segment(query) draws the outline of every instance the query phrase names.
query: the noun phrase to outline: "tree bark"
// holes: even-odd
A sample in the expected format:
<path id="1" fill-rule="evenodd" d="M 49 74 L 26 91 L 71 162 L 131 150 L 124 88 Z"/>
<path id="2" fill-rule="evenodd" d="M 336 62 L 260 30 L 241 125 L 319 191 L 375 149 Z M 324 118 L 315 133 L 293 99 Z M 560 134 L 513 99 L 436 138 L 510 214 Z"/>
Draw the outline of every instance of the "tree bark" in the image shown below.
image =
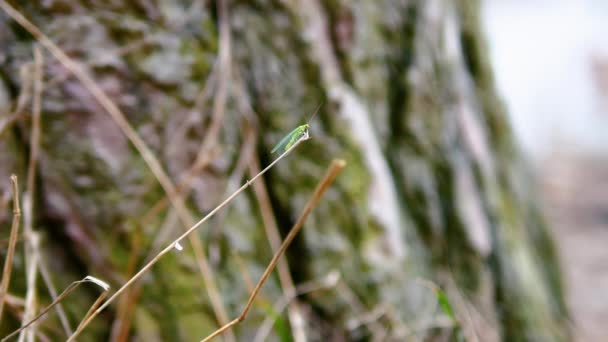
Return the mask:
<path id="1" fill-rule="evenodd" d="M 273 253 L 264 228 L 274 219 L 284 237 L 332 158 L 345 158 L 347 167 L 309 219 L 287 255 L 288 269 L 296 286 L 310 282 L 322 288 L 301 296 L 288 312 L 275 312 L 271 304 L 285 295 L 283 279 L 271 278 L 248 318 L 233 329 L 238 340 L 252 340 L 266 317 L 278 317 L 270 335 L 277 339 L 297 335 L 293 313 L 300 314 L 309 340 L 420 340 L 464 337 L 481 341 L 568 340 L 570 335 L 556 251 L 537 203 L 534 186 L 513 140 L 504 107 L 495 88 L 479 17 L 478 0 L 382 1 L 307 0 L 303 1 L 138 1 L 59 1 L 11 3 L 84 68 L 118 106 L 176 184 L 183 182 L 199 155 L 199 165 L 185 193 L 188 209 L 195 218 L 201 217 L 275 157 L 268 152 L 283 135 L 306 121 L 321 102 L 320 113 L 311 121 L 311 138 L 264 176 L 265 185 L 242 195 L 195 234 L 203 243 L 228 318 L 236 317 L 249 297 L 248 281 L 256 282 Z M 89 274 L 106 279 L 115 290 L 141 267 L 152 251 L 169 243 L 183 228 L 158 181 L 118 126 L 84 86 L 47 52 L 42 103 L 42 126 L 33 227 L 43 234 L 43 254 L 58 289 Z M 83 340 L 120 339 L 182 341 L 200 340 L 219 325 L 189 245 L 183 253 L 169 253 L 130 291 L 83 332 Z M 0 108 L 7 119 L 31 76 L 19 69 L 32 62 L 35 39 L 2 12 L 0 16 Z M 25 180 L 32 128 L 28 109 L 0 137 L 0 177 L 8 190 L 10 172 Z M 76 291 L 65 304 L 74 328 L 99 293 L 93 287 Z M 48 337 L 64 339 L 55 312 L 37 327 Z M 24 269 L 17 259 L 10 294 L 25 296 Z M 3 335 L 20 324 L 7 312 L 0 328 Z M 456 320 L 439 306 L 445 303 L 436 288 L 442 288 Z M 336 272 L 340 277 L 338 283 L 321 283 Z M 45 287 L 40 287 L 42 306 L 49 301 Z M 3 228 L 10 224 L 9 210 L 3 210 Z"/>

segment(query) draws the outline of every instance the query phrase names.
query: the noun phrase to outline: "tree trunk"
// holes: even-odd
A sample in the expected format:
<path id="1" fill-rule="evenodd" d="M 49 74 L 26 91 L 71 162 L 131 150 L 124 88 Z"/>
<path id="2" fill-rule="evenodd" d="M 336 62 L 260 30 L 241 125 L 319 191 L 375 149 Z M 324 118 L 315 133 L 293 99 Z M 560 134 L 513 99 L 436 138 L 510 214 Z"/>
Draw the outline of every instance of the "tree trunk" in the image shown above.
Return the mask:
<path id="1" fill-rule="evenodd" d="M 188 214 L 197 221 L 275 157 L 268 152 L 283 135 L 307 120 L 320 103 L 322 108 L 310 124 L 312 137 L 264 176 L 266 187 L 256 184 L 194 233 L 203 244 L 214 279 L 202 281 L 199 261 L 188 244 L 183 253 L 169 253 L 84 331 L 82 339 L 193 341 L 206 337 L 223 320 L 238 316 L 273 252 L 266 233 L 274 220 L 285 237 L 332 158 L 342 158 L 349 164 L 315 210 L 287 254 L 287 268 L 297 288 L 304 292 L 285 312 L 271 306 L 290 292 L 288 274 L 270 278 L 248 317 L 233 330 L 238 340 L 252 340 L 268 317 L 277 319 L 269 335 L 276 339 L 343 340 L 420 340 L 464 337 L 471 340 L 540 341 L 570 339 L 556 252 L 539 209 L 534 188 L 514 144 L 504 107 L 497 94 L 482 35 L 477 1 L 346 1 L 342 0 L 260 1 L 160 1 L 57 1 L 12 3 L 84 69 L 123 112 L 175 184 L 189 183 L 184 192 Z M 34 229 L 43 235 L 42 253 L 58 290 L 90 273 L 109 282 L 115 291 L 141 267 L 153 252 L 171 242 L 187 225 L 181 212 L 167 203 L 167 195 L 138 151 L 83 83 L 45 50 L 42 121 L 34 206 Z M 0 16 L 0 106 L 6 119 L 33 76 L 24 65 L 31 63 L 36 40 L 3 12 Z M 32 122 L 29 108 L 2 134 L 0 176 L 8 190 L 10 172 L 25 181 L 31 141 Z M 63 302 L 74 329 L 100 291 L 85 285 Z M 54 310 L 37 327 L 39 332 L 57 341 L 66 338 Z M 23 256 L 17 253 L 10 294 L 25 297 Z M 6 311 L 0 330 L 3 335 L 19 326 L 18 308 Z M 39 309 L 51 303 L 45 286 L 39 281 Z M 209 300 L 208 281 L 217 285 L 220 305 Z M 2 235 L 8 236 L 11 212 L 4 206 Z M 187 176 L 199 156 L 194 178 Z"/>

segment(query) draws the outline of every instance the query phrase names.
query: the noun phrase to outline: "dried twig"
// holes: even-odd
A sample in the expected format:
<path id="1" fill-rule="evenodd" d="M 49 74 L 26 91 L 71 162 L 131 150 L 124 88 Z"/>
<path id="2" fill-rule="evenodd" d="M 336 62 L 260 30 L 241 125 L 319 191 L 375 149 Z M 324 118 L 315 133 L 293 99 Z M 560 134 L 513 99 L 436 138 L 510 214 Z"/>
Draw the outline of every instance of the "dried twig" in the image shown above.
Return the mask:
<path id="1" fill-rule="evenodd" d="M 88 276 L 81 280 L 72 282 L 51 304 L 42 310 L 36 317 L 29 321 L 20 328 L 19 329 L 4 337 L 1 341 L 2 342 L 9 340 L 9 339 L 33 324 L 42 317 L 54 306 L 58 304 L 67 296 L 83 283 L 90 282 L 88 283 L 93 283 L 101 287 L 105 291 L 101 294 L 107 294 L 109 287 L 106 283 L 96 278 Z M 96 303 L 100 300 L 99 300 L 94 303 Z"/>
<path id="2" fill-rule="evenodd" d="M 280 248 L 281 240 L 279 230 L 274 215 L 264 180 L 263 179 L 259 182 L 254 184 L 253 189 L 260 207 L 261 214 L 264 225 L 265 231 L 273 252 L 275 252 Z M 294 342 L 307 341 L 303 323 L 304 321 L 298 302 L 295 300 L 289 302 L 288 311 L 288 315 L 294 336 Z M 277 270 L 282 288 L 285 296 L 289 298 L 295 297 L 295 286 L 290 274 L 289 267 L 285 258 L 278 261 Z M 258 160 L 253 158 L 249 165 L 249 170 L 250 174 L 254 174 L 258 173 L 260 168 Z"/>
<path id="3" fill-rule="evenodd" d="M 58 298 L 57 290 L 53 284 L 46 262 L 42 259 L 39 259 L 39 265 L 40 273 L 50 294 L 53 301 Z M 67 336 L 71 336 L 72 332 L 67 316 L 60 302 L 56 305 L 56 310 L 63 328 Z"/>
<path id="4" fill-rule="evenodd" d="M 38 266 L 40 255 L 39 253 L 40 237 L 36 232 L 30 232 L 26 237 L 25 245 L 26 273 L 26 289 L 27 287 L 25 302 L 25 306 L 22 324 L 22 328 L 29 326 L 31 323 L 35 322 L 35 318 L 37 302 L 37 278 Z M 23 342 L 26 338 L 28 342 L 33 341 L 33 337 L 35 334 L 35 330 L 26 330 L 22 329 L 19 338 L 19 342 Z M 24 222 L 28 220 L 25 219 L 28 215 L 27 211 L 24 211 Z"/>
<path id="5" fill-rule="evenodd" d="M 275 302 L 273 306 L 273 312 L 278 313 L 282 312 L 291 302 L 299 296 L 320 290 L 334 287 L 340 279 L 340 273 L 337 271 L 332 271 L 322 279 L 300 284 L 294 290 L 293 294 L 289 296 L 286 295 Z M 267 340 L 267 337 L 271 331 L 276 321 L 276 316 L 267 316 L 263 322 L 254 337 L 252 342 L 262 342 Z"/>
<path id="6" fill-rule="evenodd" d="M 144 274 L 166 254 L 172 250 L 178 245 L 180 241 L 187 237 L 221 209 L 231 202 L 235 198 L 246 189 L 254 182 L 295 149 L 304 139 L 300 139 L 295 144 L 276 159 L 257 175 L 247 182 L 199 221 L 195 224 L 161 251 L 119 289 L 102 305 L 96 310 L 90 316 L 81 326 L 82 327 L 72 335 L 68 341 L 73 341 L 88 324 L 104 309 Z"/>
<path id="7" fill-rule="evenodd" d="M 32 130 L 30 142 L 30 152 L 26 185 L 26 191 L 23 197 L 24 217 L 25 253 L 25 257 L 27 284 L 26 301 L 25 312 L 23 318 L 23 324 L 33 318 L 36 314 L 37 294 L 37 282 L 38 266 L 40 258 L 40 238 L 38 234 L 34 233 L 33 226 L 33 205 L 35 194 L 35 174 L 39 148 L 40 128 L 41 96 L 43 89 L 43 56 L 40 48 L 34 47 L 34 68 L 33 72 L 34 78 L 34 92 L 32 107 Z M 27 338 L 28 341 L 32 341 L 36 332 L 34 328 L 29 330 L 23 330 L 19 337 L 20 342 Z"/>
<path id="8" fill-rule="evenodd" d="M 13 192 L 13 217 L 9 241 L 9 245 L 3 271 L 2 281 L 0 287 L 0 321 L 2 320 L 2 316 L 5 299 L 9 287 L 11 275 L 13 259 L 18 235 L 19 225 L 21 214 L 19 195 L 18 179 L 16 175 L 12 175 L 11 180 Z"/>
<path id="9" fill-rule="evenodd" d="M 32 117 L 32 127 L 30 145 L 30 152 L 26 184 L 27 196 L 24 196 L 24 203 L 25 221 L 24 230 L 27 237 L 33 230 L 33 204 L 35 200 L 35 178 L 40 146 L 41 120 L 42 95 L 44 87 L 43 76 L 43 68 L 44 62 L 43 55 L 39 47 L 35 47 L 34 52 L 35 59 L 34 68 L 34 91 Z M 48 269 L 44 261 L 40 258 L 38 266 L 43 279 L 53 299 L 57 298 L 57 292 L 53 285 Z M 71 335 L 71 329 L 66 315 L 60 303 L 57 310 L 61 323 L 67 335 Z"/>
<path id="10" fill-rule="evenodd" d="M 313 209 L 317 205 L 325 191 L 330 186 L 347 163 L 343 160 L 334 160 L 328 170 L 324 177 L 317 186 L 311 198 L 305 207 L 303 211 L 278 250 L 277 250 L 266 269 L 251 295 L 242 312 L 238 317 L 206 337 L 202 342 L 206 342 L 222 334 L 233 326 L 239 323 L 245 319 L 257 295 L 275 267 L 279 259 L 301 229 L 305 221 Z"/>
<path id="11" fill-rule="evenodd" d="M 34 54 L 35 61 L 34 66 L 34 94 L 32 108 L 32 128 L 30 144 L 30 152 L 26 185 L 27 192 L 28 194 L 27 199 L 24 203 L 24 211 L 26 212 L 33 213 L 33 203 L 35 199 L 35 177 L 39 151 L 40 136 L 41 100 L 41 95 L 43 91 L 43 65 L 44 61 L 42 53 L 39 47 L 34 47 Z M 24 231 L 26 235 L 33 231 L 32 220 L 25 220 Z"/>
<path id="12" fill-rule="evenodd" d="M 183 219 L 190 215 L 182 198 L 176 195 L 176 188 L 159 162 L 152 152 L 130 124 L 120 109 L 84 70 L 81 66 L 68 56 L 39 29 L 4 0 L 0 0 L 0 7 L 12 18 L 31 34 L 56 57 L 58 61 L 78 79 L 108 113 L 131 142 L 147 164 L 159 182 L 173 206 L 177 211 L 182 223 L 186 227 L 192 226 Z M 196 236 L 186 234 L 192 246 L 200 270 L 209 293 L 213 308 L 221 323 L 226 316 L 222 304 L 219 298 L 219 294 L 216 290 L 211 270 L 207 263 L 201 242 Z M 181 247 L 178 242 L 177 246 Z"/>
<path id="13" fill-rule="evenodd" d="M 32 73 L 30 69 L 32 64 L 28 63 L 21 66 L 20 71 L 21 86 L 20 91 L 14 111 L 10 115 L 9 117 L 3 119 L 0 123 L 0 136 L 14 123 L 20 118 L 23 113 L 27 103 L 30 97 L 31 97 Z"/>

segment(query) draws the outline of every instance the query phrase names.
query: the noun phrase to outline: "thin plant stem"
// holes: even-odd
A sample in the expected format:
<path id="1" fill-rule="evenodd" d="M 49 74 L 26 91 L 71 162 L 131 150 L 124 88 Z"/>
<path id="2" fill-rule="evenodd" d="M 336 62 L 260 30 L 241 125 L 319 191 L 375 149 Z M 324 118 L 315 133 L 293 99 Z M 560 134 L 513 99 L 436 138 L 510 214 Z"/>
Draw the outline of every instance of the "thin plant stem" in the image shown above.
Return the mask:
<path id="1" fill-rule="evenodd" d="M 300 284 L 294 290 L 293 294 L 289 295 L 286 295 L 275 302 L 273 306 L 273 312 L 278 313 L 282 312 L 289 304 L 299 296 L 324 289 L 328 289 L 334 287 L 340 279 L 340 275 L 338 271 L 332 271 L 322 279 Z M 273 326 L 277 319 L 277 317 L 273 315 L 265 318 L 252 341 L 255 342 L 261 342 L 266 341 L 269 334 Z"/>
<path id="2" fill-rule="evenodd" d="M 81 326 L 88 318 L 101 304 L 108 294 L 108 291 L 105 291 L 100 294 L 96 300 L 91 306 L 85 315 L 81 322 L 77 328 L 77 330 L 81 328 Z"/>
<path id="3" fill-rule="evenodd" d="M 47 265 L 43 259 L 39 260 L 39 265 L 40 273 L 47 287 L 52 299 L 55 300 L 58 296 L 57 291 L 52 281 Z M 57 303 L 56 309 L 58 316 L 66 334 L 66 336 L 71 336 L 72 332 L 67 316 L 61 304 L 62 303 Z"/>
<path id="4" fill-rule="evenodd" d="M 41 98 L 43 90 L 43 64 L 44 62 L 43 55 L 39 47 L 34 47 L 34 54 L 35 61 L 34 66 L 34 93 L 32 107 L 32 127 L 30 143 L 30 152 L 26 184 L 28 196 L 24 198 L 24 211 L 27 213 L 33 213 L 33 203 L 35 199 L 35 177 L 40 145 L 41 107 Z M 30 216 L 25 222 L 24 229 L 25 235 L 30 234 L 33 230 L 33 217 Z"/>
<path id="5" fill-rule="evenodd" d="M 26 275 L 26 286 L 27 288 L 25 302 L 25 306 L 23 318 L 22 327 L 30 324 L 25 322 L 31 321 L 35 322 L 34 318 L 36 313 L 37 299 L 37 281 L 38 265 L 40 256 L 39 253 L 40 237 L 37 233 L 33 231 L 26 235 L 25 245 Z M 18 341 L 21 342 L 27 339 L 28 342 L 33 341 L 34 336 L 36 331 L 31 329 L 21 331 Z M 26 210 L 24 213 L 24 221 L 27 221 L 27 217 L 32 214 Z M 23 195 L 25 199 L 27 196 Z"/>
<path id="6" fill-rule="evenodd" d="M 103 293 L 107 294 L 109 287 L 105 286 L 102 282 L 92 277 L 88 276 L 84 278 L 84 279 L 72 282 L 52 303 L 45 308 L 34 318 L 30 321 L 25 324 L 20 328 L 11 333 L 0 340 L 2 342 L 6 341 L 30 326 L 42 317 L 51 309 L 62 301 L 66 297 L 78 287 L 82 284 L 87 282 L 94 283 L 98 285 L 104 289 Z"/>
<path id="7" fill-rule="evenodd" d="M 21 213 L 19 195 L 18 179 L 16 175 L 11 175 L 11 180 L 13 192 L 13 216 L 7 254 L 4 265 L 2 281 L 0 285 L 0 323 L 2 320 L 2 316 L 5 299 L 7 295 L 11 277 L 13 259 L 17 241 Z"/>
<path id="8" fill-rule="evenodd" d="M 12 18 L 31 34 L 46 48 L 50 51 L 61 64 L 77 78 L 107 112 L 135 147 L 159 182 L 173 206 L 177 211 L 184 227 L 190 226 L 184 219 L 187 215 L 188 211 L 183 200 L 177 196 L 175 186 L 156 157 L 130 124 L 124 114 L 93 79 L 84 70 L 81 65 L 73 60 L 54 43 L 36 26 L 27 19 L 4 0 L 0 0 L 0 7 Z M 201 243 L 195 236 L 191 236 L 189 239 L 205 284 L 208 290 L 214 311 L 221 323 L 226 316 L 218 293 L 215 289 L 215 285 L 211 269 L 208 265 Z"/>
<path id="9" fill-rule="evenodd" d="M 162 250 L 144 266 L 106 301 L 85 320 L 81 325 L 80 329 L 76 330 L 72 336 L 67 341 L 73 341 L 90 322 L 102 311 L 128 288 L 142 276 L 166 254 L 173 250 L 180 241 L 187 237 L 198 228 L 245 190 L 254 182 L 290 153 L 305 139 L 300 139 L 295 144 L 276 159 L 258 174 L 249 180 L 204 217 L 196 223 L 180 236 L 168 245 Z"/>
<path id="10" fill-rule="evenodd" d="M 222 334 L 235 325 L 243 321 L 246 317 L 251 307 L 259 292 L 276 266 L 278 261 L 285 251 L 302 228 L 304 223 L 311 212 L 317 205 L 325 192 L 345 166 L 346 162 L 343 160 L 333 160 L 323 179 L 318 184 L 311 198 L 300 215 L 298 219 L 279 248 L 274 255 L 262 276 L 250 296 L 242 312 L 238 317 L 206 337 L 200 342 L 207 342 Z"/>
<path id="11" fill-rule="evenodd" d="M 10 127 L 21 117 L 23 113 L 30 96 L 32 81 L 31 71 L 30 68 L 32 64 L 28 63 L 21 66 L 20 71 L 20 77 L 21 83 L 20 92 L 17 99 L 17 103 L 14 110 L 10 115 L 10 116 L 0 121 L 0 136 Z"/>
<path id="12" fill-rule="evenodd" d="M 281 246 L 281 240 L 279 230 L 274 215 L 264 180 L 262 179 L 252 187 L 260 207 L 261 214 L 267 238 L 274 254 Z M 307 340 L 303 322 L 303 316 L 298 302 L 295 300 L 288 303 L 288 317 L 293 333 L 295 342 L 299 342 Z M 290 297 L 294 296 L 295 292 L 295 286 L 290 274 L 289 267 L 286 259 L 280 259 L 277 265 L 277 270 L 282 288 L 285 296 Z M 249 164 L 249 173 L 256 174 L 260 168 L 258 160 L 253 158 Z"/>
<path id="13" fill-rule="evenodd" d="M 32 319 L 36 315 L 37 296 L 37 282 L 38 266 L 40 258 L 40 236 L 33 231 L 33 205 L 35 194 L 35 174 L 39 148 L 40 130 L 41 97 L 43 89 L 43 69 L 44 61 L 42 53 L 39 47 L 34 47 L 33 51 L 34 57 L 33 79 L 34 79 L 32 110 L 32 129 L 30 143 L 30 152 L 26 184 L 26 191 L 23 196 L 24 218 L 25 252 L 25 259 L 27 283 L 26 304 L 23 319 L 24 323 Z M 19 337 L 20 342 L 24 340 L 33 341 L 36 332 L 34 328 L 28 330 L 23 330 Z"/>

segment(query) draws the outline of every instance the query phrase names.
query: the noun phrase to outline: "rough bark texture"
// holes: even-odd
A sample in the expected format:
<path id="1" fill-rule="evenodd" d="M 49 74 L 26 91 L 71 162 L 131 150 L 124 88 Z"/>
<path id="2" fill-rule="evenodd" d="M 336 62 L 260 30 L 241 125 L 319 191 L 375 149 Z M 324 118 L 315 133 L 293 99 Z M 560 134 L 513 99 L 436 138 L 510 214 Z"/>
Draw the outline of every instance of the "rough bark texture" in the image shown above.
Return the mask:
<path id="1" fill-rule="evenodd" d="M 349 164 L 286 255 L 295 284 L 321 280 L 334 270 L 340 273 L 340 283 L 299 298 L 310 340 L 381 338 L 421 340 L 462 336 L 473 340 L 540 341 L 569 339 L 558 263 L 553 245 L 535 201 L 535 193 L 513 143 L 504 108 L 496 93 L 480 27 L 478 1 L 389 1 L 308 0 L 304 1 L 230 1 L 226 7 L 230 39 L 220 40 L 218 5 L 210 1 L 56 1 L 12 3 L 70 56 L 79 61 L 122 110 L 177 184 L 183 179 L 208 135 L 212 137 L 203 152 L 214 157 L 193 181 L 187 203 L 192 214 L 199 218 L 249 177 L 250 156 L 265 166 L 272 158 L 268 151 L 288 130 L 304 122 L 321 101 L 325 103 L 311 125 L 313 137 L 265 176 L 273 212 L 284 235 L 332 158 L 344 158 Z M 43 253 L 59 289 L 89 273 L 109 281 L 115 289 L 141 266 L 158 239 L 164 245 L 182 229 L 171 207 L 150 215 L 150 208 L 167 196 L 135 149 L 86 89 L 47 53 L 34 227 L 44 235 Z M 189 247 L 182 253 L 169 254 L 142 279 L 142 293 L 127 295 L 134 303 L 122 321 L 115 321 L 121 303 L 102 314 L 85 332 L 82 340 L 117 338 L 121 323 L 129 325 L 128 336 L 138 341 L 193 341 L 208 335 L 218 324 Z M 206 246 L 223 302 L 230 317 L 238 315 L 248 296 L 247 277 L 256 281 L 272 255 L 256 195 L 248 191 L 197 233 Z M 32 61 L 34 39 L 2 12 L 0 19 L 0 107 L 6 119 L 25 83 L 19 69 Z M 0 137 L 0 177 L 8 190 L 10 172 L 25 178 L 31 128 L 28 111 Z M 274 312 L 270 305 L 284 295 L 277 277 L 271 278 L 250 316 L 234 330 L 239 340 L 251 340 L 266 316 L 278 315 L 271 336 L 280 340 L 291 335 L 287 314 Z M 75 327 L 98 293 L 96 288 L 81 288 L 64 303 Z M 458 321 L 453 324 L 438 307 L 436 294 L 419 279 L 428 279 L 445 290 Z M 25 285 L 22 255 L 17 258 L 10 293 L 24 297 Z M 54 311 L 37 329 L 53 339 L 64 339 Z M 19 325 L 9 309 L 0 327 L 2 335 Z M 4 206 L 2 237 L 8 236 L 10 210 Z M 228 40 L 228 65 L 219 63 L 219 52 Z M 44 285 L 40 286 L 41 305 L 50 302 Z M 224 109 L 222 90 L 228 94 Z"/>

